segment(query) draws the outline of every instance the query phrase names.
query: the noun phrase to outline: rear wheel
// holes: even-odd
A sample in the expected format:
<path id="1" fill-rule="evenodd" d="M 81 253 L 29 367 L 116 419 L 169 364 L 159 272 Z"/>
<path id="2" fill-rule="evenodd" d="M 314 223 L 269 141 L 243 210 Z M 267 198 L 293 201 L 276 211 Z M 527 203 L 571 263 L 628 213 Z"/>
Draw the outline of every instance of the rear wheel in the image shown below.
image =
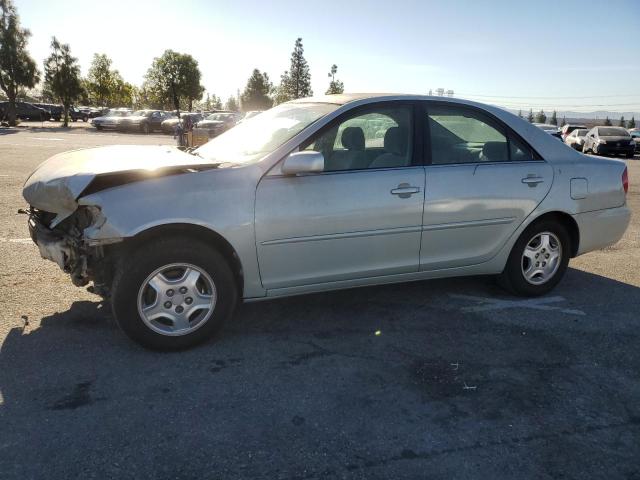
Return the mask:
<path id="1" fill-rule="evenodd" d="M 237 298 L 237 290 L 233 274 L 228 264 L 219 252 L 196 240 L 190 241 L 169 238 L 146 244 L 134 251 L 124 259 L 114 278 L 112 290 L 112 304 L 117 323 L 130 338 L 147 348 L 158 350 L 176 350 L 191 347 L 214 336 L 233 313 Z"/>
<path id="2" fill-rule="evenodd" d="M 513 293 L 525 296 L 538 296 L 549 292 L 559 283 L 567 269 L 571 250 L 570 238 L 565 227 L 557 221 L 549 220 L 543 220 L 530 226 L 523 232 L 513 248 L 504 270 L 499 279 L 502 286 Z"/>

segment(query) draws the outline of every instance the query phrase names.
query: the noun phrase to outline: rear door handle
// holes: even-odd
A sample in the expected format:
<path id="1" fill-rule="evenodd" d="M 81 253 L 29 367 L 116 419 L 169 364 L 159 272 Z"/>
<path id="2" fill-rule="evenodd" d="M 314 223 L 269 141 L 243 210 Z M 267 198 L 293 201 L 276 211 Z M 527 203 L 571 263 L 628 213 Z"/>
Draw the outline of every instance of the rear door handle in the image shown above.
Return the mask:
<path id="1" fill-rule="evenodd" d="M 391 190 L 390 192 L 392 195 L 396 195 L 402 198 L 408 198 L 412 195 L 420 192 L 420 188 L 412 186 L 408 183 L 401 183 L 396 188 Z"/>
<path id="2" fill-rule="evenodd" d="M 521 179 L 522 183 L 527 184 L 531 187 L 537 186 L 539 183 L 543 183 L 544 182 L 544 178 L 537 176 L 531 175 Z"/>

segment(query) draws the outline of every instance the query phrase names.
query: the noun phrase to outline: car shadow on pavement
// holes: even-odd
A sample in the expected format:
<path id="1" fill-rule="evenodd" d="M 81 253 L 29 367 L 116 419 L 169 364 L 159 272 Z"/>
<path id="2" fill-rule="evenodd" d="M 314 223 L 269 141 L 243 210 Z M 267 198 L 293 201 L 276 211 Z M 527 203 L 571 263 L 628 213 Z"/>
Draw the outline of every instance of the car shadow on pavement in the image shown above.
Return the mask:
<path id="1" fill-rule="evenodd" d="M 10 128 L 0 127 L 0 135 L 8 135 L 18 133 L 19 130 L 12 128 Z"/>
<path id="2" fill-rule="evenodd" d="M 422 476 L 428 464 L 437 465 L 444 478 L 466 474 L 481 478 L 518 464 L 517 476 L 556 477 L 567 471 L 577 478 L 597 469 L 613 476 L 629 471 L 640 456 L 640 444 L 636 443 L 640 421 L 640 359 L 637 354 L 640 301 L 640 288 L 573 268 L 552 296 L 561 298 L 584 316 L 527 307 L 475 312 L 453 295 L 514 300 L 486 278 L 437 280 L 346 290 L 242 305 L 220 339 L 181 353 L 149 352 L 126 340 L 101 302 L 76 301 L 69 310 L 42 318 L 39 327 L 12 328 L 0 349 L 0 424 L 6 427 L 1 441 L 16 478 L 78 476 L 94 463 L 105 469 L 104 477 L 125 477 L 117 463 L 102 463 L 101 458 L 135 458 L 141 478 L 184 478 L 211 475 L 213 458 L 226 467 L 224 478 L 290 478 L 303 473 L 310 478 L 322 477 L 330 469 L 337 478 L 358 470 L 361 478 L 397 478 L 396 467 L 408 478 Z M 215 445 L 214 458 L 208 446 Z"/>

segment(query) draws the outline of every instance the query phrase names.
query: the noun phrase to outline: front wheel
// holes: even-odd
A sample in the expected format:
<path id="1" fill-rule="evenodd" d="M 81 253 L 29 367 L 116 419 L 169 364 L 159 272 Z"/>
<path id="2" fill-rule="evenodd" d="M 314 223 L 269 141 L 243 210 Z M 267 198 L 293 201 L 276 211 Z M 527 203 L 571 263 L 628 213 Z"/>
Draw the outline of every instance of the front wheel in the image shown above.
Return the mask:
<path id="1" fill-rule="evenodd" d="M 112 304 L 117 323 L 129 337 L 146 348 L 157 350 L 176 350 L 191 347 L 214 336 L 233 313 L 237 298 L 237 289 L 233 274 L 228 264 L 219 252 L 196 240 L 190 241 L 169 238 L 143 245 L 124 258 L 114 277 L 112 289 Z"/>
<path id="2" fill-rule="evenodd" d="M 502 286 L 513 293 L 525 296 L 538 296 L 548 293 L 559 283 L 567 269 L 571 250 L 570 238 L 564 226 L 556 221 L 550 220 L 544 220 L 527 227 L 515 244 L 510 255 L 504 270 L 499 279 Z"/>

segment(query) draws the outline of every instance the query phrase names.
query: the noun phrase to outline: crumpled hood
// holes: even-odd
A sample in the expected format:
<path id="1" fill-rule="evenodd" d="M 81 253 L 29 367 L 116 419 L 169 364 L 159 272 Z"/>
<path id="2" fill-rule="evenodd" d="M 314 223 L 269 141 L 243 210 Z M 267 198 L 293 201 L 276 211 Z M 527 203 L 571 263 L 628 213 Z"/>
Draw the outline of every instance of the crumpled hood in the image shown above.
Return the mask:
<path id="1" fill-rule="evenodd" d="M 76 210 L 78 197 L 93 180 L 101 175 L 135 171 L 147 171 L 152 175 L 155 170 L 173 167 L 213 164 L 213 162 L 188 154 L 170 146 L 139 146 L 117 145 L 70 151 L 53 156 L 41 164 L 28 178 L 23 189 L 23 196 L 30 205 L 41 210 L 58 214 L 56 223 L 64 219 Z"/>

